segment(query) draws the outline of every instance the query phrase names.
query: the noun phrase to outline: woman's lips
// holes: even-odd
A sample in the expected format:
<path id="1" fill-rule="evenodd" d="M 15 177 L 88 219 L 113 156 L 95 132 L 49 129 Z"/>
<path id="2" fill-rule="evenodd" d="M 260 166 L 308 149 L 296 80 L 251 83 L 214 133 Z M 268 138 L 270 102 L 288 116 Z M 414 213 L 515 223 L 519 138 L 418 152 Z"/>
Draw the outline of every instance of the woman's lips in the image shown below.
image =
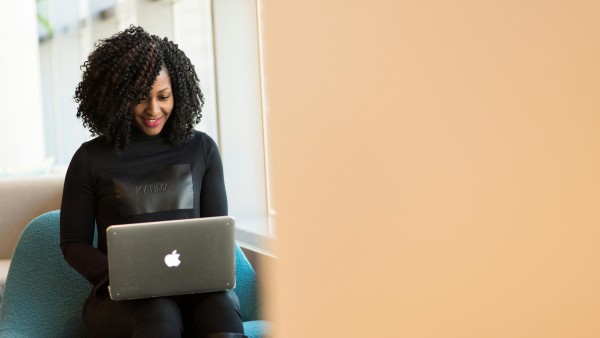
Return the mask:
<path id="1" fill-rule="evenodd" d="M 161 116 L 161 117 L 153 119 L 142 118 L 142 122 L 146 127 L 153 128 L 159 126 L 162 122 L 164 118 L 164 116 Z"/>

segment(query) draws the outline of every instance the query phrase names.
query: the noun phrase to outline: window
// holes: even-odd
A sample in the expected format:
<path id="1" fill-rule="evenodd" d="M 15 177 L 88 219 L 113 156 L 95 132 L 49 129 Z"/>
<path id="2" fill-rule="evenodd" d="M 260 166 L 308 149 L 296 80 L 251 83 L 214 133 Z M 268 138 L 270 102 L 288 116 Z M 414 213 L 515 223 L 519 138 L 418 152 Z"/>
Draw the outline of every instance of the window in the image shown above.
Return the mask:
<path id="1" fill-rule="evenodd" d="M 231 214 L 238 218 L 246 242 L 262 248 L 269 247 L 269 243 L 274 235 L 273 213 L 269 194 L 267 140 L 263 100 L 260 48 L 260 35 L 258 15 L 258 4 L 256 0 L 244 1 L 218 0 L 213 2 L 213 19 L 215 46 L 215 57 L 218 111 L 220 136 L 219 141 L 224 162 Z M 260 234 L 259 238 L 252 234 Z"/>

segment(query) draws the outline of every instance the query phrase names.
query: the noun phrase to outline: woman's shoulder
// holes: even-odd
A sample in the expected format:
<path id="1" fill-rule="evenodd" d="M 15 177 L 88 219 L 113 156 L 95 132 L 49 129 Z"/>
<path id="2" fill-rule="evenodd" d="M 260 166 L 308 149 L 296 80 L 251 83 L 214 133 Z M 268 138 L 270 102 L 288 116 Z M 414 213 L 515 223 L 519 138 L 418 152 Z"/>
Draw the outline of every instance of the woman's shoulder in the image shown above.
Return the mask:
<path id="1" fill-rule="evenodd" d="M 79 148 L 75 152 L 70 162 L 83 161 L 88 161 L 95 155 L 100 151 L 105 151 L 100 149 L 105 149 L 107 144 L 104 139 L 100 136 L 82 143 Z"/>
<path id="2" fill-rule="evenodd" d="M 206 161 L 212 161 L 216 157 L 220 157 L 219 153 L 219 149 L 217 144 L 213 138 L 208 134 L 204 132 L 195 130 L 192 143 L 193 143 L 193 152 L 198 155 Z"/>
<path id="3" fill-rule="evenodd" d="M 194 134 L 193 138 L 196 139 L 201 139 L 207 137 L 211 138 L 206 133 L 199 130 L 194 130 L 193 133 Z"/>
<path id="4" fill-rule="evenodd" d="M 208 148 L 216 147 L 216 143 L 212 137 L 206 133 L 198 130 L 194 130 L 193 142 L 204 147 L 210 147 Z"/>
<path id="5" fill-rule="evenodd" d="M 82 143 L 79 149 L 81 150 L 84 149 L 85 151 L 94 153 L 99 151 L 103 152 L 112 149 L 112 147 L 107 140 L 106 137 L 101 135 L 102 136 L 97 136 L 89 140 Z"/>

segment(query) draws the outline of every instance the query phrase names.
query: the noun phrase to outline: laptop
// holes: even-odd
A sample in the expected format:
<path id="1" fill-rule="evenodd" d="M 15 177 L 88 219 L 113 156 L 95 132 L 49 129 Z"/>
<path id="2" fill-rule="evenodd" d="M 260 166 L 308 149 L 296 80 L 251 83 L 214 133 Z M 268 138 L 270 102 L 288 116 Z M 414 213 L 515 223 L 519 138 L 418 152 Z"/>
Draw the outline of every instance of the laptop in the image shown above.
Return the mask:
<path id="1" fill-rule="evenodd" d="M 109 293 L 112 300 L 122 300 L 230 290 L 236 285 L 235 272 L 234 218 L 229 216 L 212 217 L 108 226 L 107 231 L 107 240 L 109 279 Z"/>

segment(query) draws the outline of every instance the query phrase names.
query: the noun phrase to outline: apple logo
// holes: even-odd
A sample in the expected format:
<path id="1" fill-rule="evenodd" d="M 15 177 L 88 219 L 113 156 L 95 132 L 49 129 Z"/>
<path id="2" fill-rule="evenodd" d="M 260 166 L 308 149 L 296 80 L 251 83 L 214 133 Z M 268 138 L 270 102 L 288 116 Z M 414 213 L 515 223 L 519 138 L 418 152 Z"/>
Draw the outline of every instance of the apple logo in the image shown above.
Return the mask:
<path id="1" fill-rule="evenodd" d="M 177 252 L 177 250 L 175 250 L 171 253 L 166 255 L 164 259 L 165 263 L 168 267 L 176 267 L 180 265 L 181 261 L 179 260 L 179 256 L 180 256 Z"/>

